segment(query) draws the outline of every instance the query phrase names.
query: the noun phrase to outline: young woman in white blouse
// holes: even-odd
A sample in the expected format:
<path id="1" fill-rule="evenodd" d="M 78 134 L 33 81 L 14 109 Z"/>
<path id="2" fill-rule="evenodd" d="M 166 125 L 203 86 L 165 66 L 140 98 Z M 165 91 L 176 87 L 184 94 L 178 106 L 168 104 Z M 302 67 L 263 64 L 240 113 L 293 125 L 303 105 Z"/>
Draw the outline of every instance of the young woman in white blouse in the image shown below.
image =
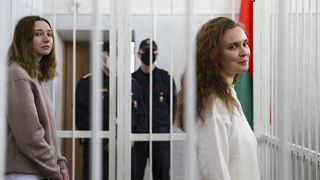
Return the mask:
<path id="1" fill-rule="evenodd" d="M 233 86 L 238 79 L 240 74 L 248 70 L 250 51 L 246 34 L 240 24 L 226 17 L 217 17 L 205 23 L 197 33 L 196 41 L 197 95 L 197 149 L 200 173 L 203 180 L 259 180 L 260 176 L 257 157 L 257 144 L 255 136 L 250 127 L 243 112 L 235 91 Z M 177 116 L 178 125 L 183 128 L 184 89 L 183 84 L 179 96 L 179 100 Z"/>

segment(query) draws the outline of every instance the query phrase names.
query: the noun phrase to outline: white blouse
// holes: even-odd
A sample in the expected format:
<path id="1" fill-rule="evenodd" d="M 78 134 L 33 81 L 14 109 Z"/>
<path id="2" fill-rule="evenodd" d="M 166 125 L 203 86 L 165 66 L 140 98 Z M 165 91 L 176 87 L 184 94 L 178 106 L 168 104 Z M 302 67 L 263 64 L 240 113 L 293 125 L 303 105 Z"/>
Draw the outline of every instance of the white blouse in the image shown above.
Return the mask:
<path id="1" fill-rule="evenodd" d="M 260 180 L 260 176 L 257 155 L 257 142 L 254 134 L 250 127 L 242 110 L 242 108 L 237 98 L 236 93 L 232 87 L 232 94 L 239 104 L 240 112 L 236 107 L 232 113 L 228 109 L 225 103 L 219 98 L 214 99 L 212 108 L 205 115 L 205 123 L 198 123 L 197 132 L 198 132 L 197 141 L 197 145 L 200 173 L 203 180 Z"/>

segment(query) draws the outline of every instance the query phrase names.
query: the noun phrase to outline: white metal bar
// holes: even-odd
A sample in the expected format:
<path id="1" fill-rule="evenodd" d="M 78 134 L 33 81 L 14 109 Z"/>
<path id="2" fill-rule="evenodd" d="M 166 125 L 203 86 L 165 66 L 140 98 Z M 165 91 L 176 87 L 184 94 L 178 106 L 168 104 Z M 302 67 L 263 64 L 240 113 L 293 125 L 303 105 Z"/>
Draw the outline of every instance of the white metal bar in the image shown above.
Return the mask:
<path id="1" fill-rule="evenodd" d="M 9 25 L 9 20 L 11 16 L 9 16 L 9 12 L 11 11 L 11 3 L 8 3 L 8 1 L 0 1 L 0 21 L 3 26 L 0 30 L 0 38 L 2 42 L 1 44 L 0 42 L 0 60 L 1 58 L 0 65 L 0 97 L 1 101 L 0 106 L 0 143 L 1 141 L 0 150 L 0 179 L 4 179 L 5 170 L 5 166 L 6 144 L 6 129 L 7 125 L 6 110 L 7 102 L 6 104 L 7 95 L 6 97 L 7 89 L 7 49 L 9 46 L 9 39 L 11 33 L 10 32 L 11 28 L 6 25 Z"/>
<path id="2" fill-rule="evenodd" d="M 297 55 L 298 51 L 297 52 L 298 47 L 298 43 L 293 43 L 295 45 L 293 49 L 294 58 L 293 58 L 295 62 L 296 68 L 295 66 L 296 77 L 298 80 L 298 71 L 299 63 Z M 296 111 L 297 115 L 295 119 L 295 121 L 293 124 L 295 128 L 293 129 L 295 129 L 294 134 L 294 138 L 295 136 L 293 143 L 297 144 L 299 143 L 298 138 L 298 133 L 299 113 L 297 112 Z M 294 35 L 297 37 L 298 31 L 298 8 L 297 10 L 298 4 L 298 0 L 295 0 L 295 15 L 296 13 L 295 19 L 296 23 L 295 30 L 296 30 Z M 295 165 L 295 180 L 298 180 L 298 171 L 299 173 L 298 164 L 298 158 L 295 158 L 294 167 Z M 299 87 L 298 85 L 295 89 L 294 97 L 295 97 L 297 103 L 298 95 L 298 91 Z M 298 110 L 298 104 L 295 104 L 296 109 Z M 299 39 L 297 38 L 295 38 L 295 42 Z"/>
<path id="3" fill-rule="evenodd" d="M 73 56 L 72 61 L 72 68 L 73 72 L 72 77 L 72 102 L 75 102 L 75 98 L 76 82 L 76 62 L 77 64 L 76 57 L 76 28 L 77 12 L 76 4 L 76 0 L 73 0 L 73 39 L 73 47 L 72 52 Z M 75 127 L 75 106 L 72 106 L 72 132 L 73 130 L 72 143 L 72 180 L 75 180 L 75 133 L 74 135 Z"/>
<path id="4" fill-rule="evenodd" d="M 101 131 L 102 119 L 102 105 L 101 98 L 102 76 L 101 69 L 102 65 L 101 54 L 101 50 L 100 43 L 102 39 L 102 25 L 101 21 L 102 19 L 101 0 L 94 0 L 93 3 L 93 12 L 92 16 L 93 24 L 91 32 L 92 33 L 91 40 L 91 68 L 93 74 L 91 84 L 91 111 L 91 126 L 93 136 L 91 142 L 91 173 L 91 179 L 95 179 L 98 180 L 102 178 L 102 140 L 98 136 L 99 131 Z"/>
<path id="5" fill-rule="evenodd" d="M 55 36 L 56 37 L 57 37 L 56 30 L 56 17 L 55 4 L 56 6 L 55 0 L 52 0 L 52 19 L 53 17 L 52 26 L 52 30 Z M 53 81 L 52 86 L 52 94 L 51 98 L 52 96 L 53 111 L 56 112 L 56 92 L 55 94 L 56 90 L 56 78 L 55 78 L 51 81 Z M 56 118 L 55 118 L 56 120 L 58 119 Z M 55 45 L 56 47 L 56 44 Z"/>
<path id="6" fill-rule="evenodd" d="M 278 82 L 276 83 L 277 89 L 277 96 L 276 96 L 278 107 L 277 117 L 277 121 L 279 121 L 279 126 L 280 152 L 278 155 L 279 159 L 278 163 L 279 167 L 279 179 L 285 180 L 289 180 L 289 173 L 290 157 L 289 148 L 287 144 L 288 136 L 290 127 L 289 124 L 289 98 L 287 93 L 289 89 L 288 89 L 290 85 L 288 80 L 289 78 L 289 72 L 287 67 L 288 63 L 288 52 L 287 47 L 288 39 L 287 32 L 288 28 L 287 19 L 288 14 L 287 5 L 287 0 L 283 0 L 279 2 L 279 23 L 278 25 L 279 29 L 279 33 L 278 44 L 281 49 L 279 52 L 277 59 L 278 59 L 277 64 L 277 76 Z"/>
<path id="7" fill-rule="evenodd" d="M 91 130 L 86 131 L 80 130 L 57 130 L 57 138 L 72 138 L 74 135 L 77 138 L 92 138 L 93 136 L 93 134 Z M 107 131 L 99 131 L 97 137 L 100 138 L 107 138 L 111 137 L 111 132 Z"/>
<path id="8" fill-rule="evenodd" d="M 253 39 L 254 47 L 253 51 L 254 56 L 253 65 L 254 66 L 253 71 L 254 76 L 253 81 L 253 89 L 256 89 L 253 93 L 254 101 L 253 100 L 254 114 L 253 112 L 254 118 L 254 132 L 257 138 L 258 137 L 266 132 L 266 126 L 268 117 L 267 114 L 268 108 L 265 107 L 269 100 L 268 94 L 263 92 L 268 88 L 261 88 L 269 81 L 262 80 L 266 77 L 265 75 L 267 67 L 263 65 L 266 60 L 263 50 L 266 50 L 266 46 L 265 33 L 267 31 L 261 32 L 266 23 L 265 17 L 266 10 L 265 1 L 260 1 L 253 4 L 254 11 L 253 19 L 253 23 L 255 26 L 253 34 L 262 34 L 259 36 L 253 36 L 254 40 Z M 258 147 L 259 152 L 258 156 L 260 173 L 262 177 L 266 177 L 266 165 L 267 161 L 266 156 L 266 146 L 263 144 L 259 144 Z M 212 5 L 214 0 L 211 0 Z M 263 93 L 266 96 L 262 96 Z M 211 8 L 214 9 L 213 5 Z"/>
<path id="9" fill-rule="evenodd" d="M 320 100 L 319 90 L 320 88 L 320 64 L 317 60 L 316 63 L 316 67 L 317 67 L 316 71 L 316 75 L 317 99 L 316 109 L 315 128 L 315 150 L 317 154 L 320 154 L 320 150 L 319 152 L 320 146 L 319 142 L 320 140 L 319 135 L 320 121 L 319 123 L 320 114 L 319 116 L 320 110 L 320 104 L 319 106 Z M 320 14 L 319 8 L 320 10 L 320 4 L 318 0 L 316 0 L 316 35 L 317 39 L 316 48 L 316 59 L 318 60 L 320 57 L 320 29 L 320 21 L 319 12 Z M 320 155 L 316 156 L 316 161 L 315 179 L 319 179 L 320 175 Z"/>
<path id="10" fill-rule="evenodd" d="M 186 134 L 184 133 L 171 133 L 173 134 L 165 133 L 153 133 L 152 137 L 154 141 L 171 141 L 169 140 L 176 141 L 182 141 L 186 140 Z M 147 141 L 151 140 L 151 136 L 148 134 L 132 134 L 132 140 L 137 141 Z"/>
<path id="11" fill-rule="evenodd" d="M 304 70 L 306 66 L 305 67 L 306 57 L 306 50 L 305 46 L 306 42 L 306 33 L 305 35 L 306 29 L 306 23 L 305 11 L 304 0 L 301 1 L 302 5 L 302 25 L 303 29 L 302 36 L 302 46 L 301 50 L 303 55 L 302 60 L 301 72 L 302 76 L 302 82 L 305 82 L 306 78 L 305 70 Z M 302 93 L 301 97 L 303 98 L 302 103 L 302 118 L 306 117 L 305 116 L 305 107 L 306 102 L 305 95 L 305 88 L 302 87 Z M 305 147 L 305 132 L 306 134 L 305 127 L 305 123 L 300 121 L 300 122 L 302 125 L 302 136 L 301 134 L 302 140 L 302 146 Z M 301 158 L 301 167 L 302 173 L 301 171 L 302 176 L 302 180 L 305 180 L 305 171 L 304 158 Z"/>
<path id="12" fill-rule="evenodd" d="M 116 81 L 116 71 L 117 67 L 116 58 L 116 47 L 117 31 L 116 33 L 117 25 L 117 14 L 116 16 L 117 10 L 117 1 L 115 0 L 111 0 L 110 3 L 110 29 L 109 33 L 110 53 L 109 55 L 110 59 L 109 58 L 110 63 L 109 74 L 110 72 L 109 81 L 109 90 L 110 88 L 109 95 L 109 130 L 110 134 L 109 139 L 109 180 L 116 179 L 116 108 L 115 104 L 117 104 Z"/>
<path id="13" fill-rule="evenodd" d="M 130 138 L 131 124 L 126 124 L 131 118 L 131 86 L 130 61 L 127 60 L 130 59 L 131 41 L 131 11 L 130 6 L 131 4 L 129 0 L 124 1 L 119 1 L 118 4 L 118 42 L 118 57 L 117 61 L 118 71 L 118 88 L 118 99 L 117 103 L 118 107 L 118 120 L 117 155 L 117 178 L 122 180 L 130 178 L 131 170 L 131 163 L 129 163 L 131 159 Z"/>
<path id="14" fill-rule="evenodd" d="M 31 0 L 31 11 L 32 15 L 35 15 L 34 0 Z"/>
<path id="15" fill-rule="evenodd" d="M 273 29 L 272 22 L 272 13 L 271 6 L 272 8 L 272 3 L 268 3 L 265 1 L 263 1 L 263 7 L 266 7 L 266 11 L 264 16 L 266 17 L 266 22 L 264 25 L 264 29 L 265 29 L 269 30 L 264 33 L 264 38 L 266 50 L 265 54 L 265 59 L 264 63 L 262 67 L 267 67 L 264 74 L 265 85 L 261 88 L 264 89 L 268 89 L 268 93 L 269 95 L 267 100 L 265 101 L 269 103 L 266 106 L 265 111 L 270 112 L 267 121 L 265 121 L 265 130 L 264 134 L 271 134 L 272 132 L 272 121 L 274 121 L 273 114 L 274 114 L 273 109 L 273 89 L 271 88 L 264 88 L 267 87 L 272 87 L 272 76 L 273 72 L 271 54 L 272 56 L 272 49 L 271 45 L 272 41 L 272 34 L 271 34 Z M 267 180 L 272 179 L 271 168 L 272 161 L 271 160 L 271 154 L 269 145 L 270 145 L 268 141 L 265 147 L 266 149 L 266 161 L 267 161 L 265 173 L 266 173 L 266 178 Z M 262 93 L 262 97 L 263 95 L 265 93 Z"/>
<path id="16" fill-rule="evenodd" d="M 232 19 L 235 20 L 235 0 L 232 0 Z"/>
<path id="17" fill-rule="evenodd" d="M 149 179 L 152 179 L 153 175 L 152 166 L 153 168 L 153 150 L 152 152 L 153 146 L 153 133 L 152 129 L 153 125 L 153 112 L 152 114 L 153 108 L 153 66 L 152 59 L 153 45 L 152 41 L 155 39 L 156 35 L 156 18 L 157 14 L 156 9 L 156 5 L 155 0 L 151 0 L 150 3 L 150 10 L 151 21 L 150 42 L 149 53 L 150 51 L 149 62 L 150 66 L 148 67 L 150 68 L 149 71 L 149 128 L 150 138 L 151 138 L 149 142 Z"/>
<path id="18" fill-rule="evenodd" d="M 124 31 L 123 22 L 125 17 L 123 11 L 125 11 L 124 6 L 125 8 L 125 2 L 121 1 L 117 1 L 118 9 L 117 7 L 117 11 L 118 17 L 117 15 L 118 29 L 118 34 L 117 38 L 118 42 L 117 46 L 118 48 L 117 68 L 118 72 L 117 74 L 118 82 L 119 82 L 117 88 L 118 88 L 117 93 L 117 116 L 118 114 L 117 123 L 117 156 L 117 179 L 122 180 L 124 179 L 124 174 L 123 176 L 124 170 L 124 163 L 123 165 L 124 159 L 124 155 L 123 157 L 124 151 L 124 138 L 123 134 L 124 128 L 123 129 L 124 117 L 124 110 L 123 108 L 124 104 L 124 99 L 123 97 L 124 93 L 123 91 L 124 87 L 124 83 L 120 83 L 124 81 L 124 70 L 123 66 L 124 60 L 124 43 L 123 45 L 124 37 L 123 38 Z"/>
<path id="19" fill-rule="evenodd" d="M 312 149 L 311 144 L 311 134 L 312 130 L 311 123 L 313 111 L 310 111 L 311 108 L 310 105 L 312 106 L 313 104 L 312 99 L 315 97 L 310 97 L 312 92 L 311 86 L 310 88 L 311 83 L 314 83 L 313 79 L 313 75 L 310 75 L 310 73 L 307 74 L 306 82 L 308 86 L 305 87 L 307 94 L 306 92 L 307 99 L 311 100 L 311 104 L 307 106 L 307 114 L 306 112 L 307 118 L 306 117 L 307 123 L 307 146 L 310 151 Z M 313 52 L 312 45 L 312 40 L 313 38 L 311 37 L 312 33 L 312 23 L 311 4 L 311 0 L 309 0 L 308 9 L 308 26 L 307 31 L 308 29 L 306 40 L 307 61 L 306 62 L 307 66 L 306 67 L 306 72 L 312 72 L 312 68 L 311 53 Z M 312 165 L 311 154 L 309 153 L 307 154 L 308 174 L 308 179 L 311 180 L 312 178 Z"/>
<path id="20" fill-rule="evenodd" d="M 271 44 L 270 42 L 271 48 L 271 52 L 270 50 L 271 56 L 271 61 L 270 59 L 271 65 L 271 85 L 271 91 L 272 113 L 272 123 L 270 128 L 271 132 L 270 131 L 271 135 L 276 136 L 277 126 L 277 120 L 276 116 L 277 112 L 277 107 L 275 86 L 276 82 L 276 73 L 275 69 L 276 67 L 275 62 L 276 52 L 275 54 L 276 44 L 276 17 L 276 9 L 275 0 L 272 1 L 271 10 L 271 28 L 272 26 L 271 35 Z M 275 151 L 271 146 L 270 151 L 270 160 L 271 162 L 269 166 L 270 166 L 271 180 L 275 180 L 277 174 L 276 173 L 276 164 L 277 164 L 275 160 Z"/>
<path id="21" fill-rule="evenodd" d="M 291 28 L 295 30 L 295 33 L 292 33 L 292 39 L 294 39 L 294 42 L 290 44 L 295 45 L 291 48 L 293 49 L 293 53 L 292 54 L 294 55 L 292 59 L 293 59 L 296 67 L 294 67 L 295 75 L 295 77 L 298 81 L 298 70 L 299 66 L 298 49 L 299 43 L 297 42 L 298 40 L 298 38 L 294 38 L 294 37 L 298 37 L 298 24 L 299 20 L 298 11 L 298 0 L 295 0 L 295 8 L 294 10 L 292 9 L 293 12 L 295 12 L 295 21 L 296 23 L 294 28 Z M 294 128 L 294 138 L 293 143 L 297 145 L 299 142 L 298 136 L 299 118 L 298 107 L 300 103 L 298 103 L 299 101 L 299 94 L 298 89 L 299 91 L 299 86 L 296 84 L 294 95 L 296 104 L 295 102 L 294 104 L 296 112 L 295 110 L 295 112 L 296 116 L 295 116 L 293 124 Z M 294 165 L 294 172 L 295 180 L 298 180 L 298 175 L 300 170 L 298 167 L 298 158 L 295 158 Z M 293 19 L 291 23 L 292 25 L 293 23 Z"/>
<path id="22" fill-rule="evenodd" d="M 174 35 L 174 30 L 173 14 L 173 0 L 170 0 L 170 68 L 169 72 L 170 76 L 170 180 L 173 180 L 173 168 L 174 170 L 173 163 L 173 137 L 174 139 L 173 132 L 173 93 L 173 60 L 174 50 L 173 52 L 174 46 L 173 47 L 174 39 L 173 41 Z"/>
<path id="23" fill-rule="evenodd" d="M 92 131 L 86 131 L 78 130 L 74 131 L 70 130 L 57 130 L 57 137 L 60 138 L 72 138 L 73 134 L 78 138 L 91 138 L 94 136 L 93 135 Z M 153 139 L 157 141 L 168 141 L 171 139 L 174 141 L 182 141 L 186 140 L 186 134 L 184 133 L 172 133 L 172 139 L 171 136 L 169 133 L 154 133 L 153 135 Z M 146 134 L 132 134 L 131 136 L 131 140 L 136 141 L 148 141 L 151 139 L 149 133 L 144 133 Z M 99 131 L 97 135 L 98 138 L 110 138 L 113 136 L 111 132 L 112 131 Z"/>
<path id="24" fill-rule="evenodd" d="M 198 170 L 193 166 L 197 164 L 196 145 L 197 134 L 196 133 L 196 110 L 195 112 L 196 106 L 196 96 L 195 98 L 196 90 L 195 86 L 196 84 L 196 71 L 195 67 L 196 65 L 194 57 L 195 57 L 194 48 L 194 40 L 193 36 L 195 31 L 194 26 L 194 0 L 187 1 L 187 23 L 186 27 L 187 31 L 186 35 L 187 49 L 188 56 L 186 69 L 185 76 L 185 96 L 184 94 L 185 104 L 184 115 L 186 123 L 185 122 L 187 133 L 187 153 L 185 158 L 186 160 L 186 167 L 185 180 L 193 180 L 198 179 Z"/>
<path id="25" fill-rule="evenodd" d="M 131 123 L 131 103 L 132 105 L 131 99 L 132 101 L 131 94 L 132 90 L 131 81 L 131 70 L 130 72 L 131 61 L 127 61 L 131 59 L 131 45 L 132 35 L 131 30 L 132 32 L 131 11 L 131 0 L 126 0 L 125 4 L 125 9 L 124 28 L 125 32 L 124 45 L 124 93 L 125 100 L 124 103 L 124 110 L 125 114 L 124 121 L 124 130 L 125 128 L 124 135 L 124 156 L 125 154 L 124 162 L 125 174 L 124 179 L 126 180 L 130 180 L 131 178 Z"/>
<path id="26" fill-rule="evenodd" d="M 292 143 L 288 141 L 286 142 L 287 146 L 291 148 L 290 149 L 294 155 L 301 157 L 303 159 L 305 155 L 309 153 L 312 154 L 313 154 L 314 157 L 319 156 L 320 156 L 320 153 L 316 151 L 312 150 L 309 149 L 303 146 Z M 279 148 L 280 144 L 281 143 L 279 138 L 277 137 L 266 134 L 258 138 L 258 144 L 263 143 L 267 141 L 272 145 L 270 146 L 274 146 L 275 148 Z M 301 152 L 303 153 L 298 153 Z"/>
<path id="27" fill-rule="evenodd" d="M 215 16 L 215 0 L 211 0 L 211 18 L 214 18 Z M 171 1 L 172 1 L 173 0 L 171 0 Z"/>

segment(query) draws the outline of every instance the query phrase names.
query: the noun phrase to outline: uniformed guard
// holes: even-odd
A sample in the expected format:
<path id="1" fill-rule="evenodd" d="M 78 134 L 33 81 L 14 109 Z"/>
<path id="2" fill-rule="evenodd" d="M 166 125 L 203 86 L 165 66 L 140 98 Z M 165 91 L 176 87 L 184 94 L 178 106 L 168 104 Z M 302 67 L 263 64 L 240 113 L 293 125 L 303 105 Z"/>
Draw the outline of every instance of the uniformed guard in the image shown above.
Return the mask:
<path id="1" fill-rule="evenodd" d="M 92 78 L 92 74 L 87 74 L 77 83 L 76 92 L 76 112 L 75 116 L 77 129 L 82 130 L 91 130 L 90 126 L 91 124 L 90 120 L 91 116 L 90 112 L 91 108 L 91 96 L 90 87 Z M 103 60 L 103 73 L 101 94 L 101 98 L 103 103 L 102 110 L 103 130 L 109 130 L 109 68 L 107 67 L 107 63 L 109 56 L 109 42 L 104 42 L 102 46 L 103 54 L 102 52 Z M 82 139 L 81 143 L 83 147 L 83 180 L 89 180 L 90 178 L 90 146 L 90 139 Z M 103 143 L 102 157 L 103 157 L 102 161 L 103 175 L 102 173 L 103 180 L 108 180 L 108 140 L 104 138 Z"/>
<path id="2" fill-rule="evenodd" d="M 132 74 L 133 78 L 139 83 L 141 90 L 142 100 L 146 107 L 146 123 L 139 124 L 140 133 L 149 133 L 149 110 L 150 78 L 150 69 L 153 74 L 152 101 L 152 133 L 170 133 L 170 94 L 173 94 L 173 112 L 175 112 L 176 96 L 175 84 L 173 81 L 173 91 L 170 93 L 170 76 L 167 71 L 157 68 L 154 64 L 158 54 L 158 48 L 156 43 L 152 40 L 152 52 L 150 52 L 150 47 L 151 42 L 150 39 L 145 39 L 140 43 L 138 55 L 142 62 L 142 63 L 139 69 Z M 162 141 L 160 142 L 153 142 L 152 147 L 152 156 L 153 162 L 152 166 L 153 178 L 155 180 L 169 180 L 170 178 L 169 172 L 170 166 L 170 141 Z M 143 180 L 146 164 L 149 157 L 149 142 L 135 142 L 132 152 L 132 180 Z M 150 63 L 150 53 L 152 58 Z"/>

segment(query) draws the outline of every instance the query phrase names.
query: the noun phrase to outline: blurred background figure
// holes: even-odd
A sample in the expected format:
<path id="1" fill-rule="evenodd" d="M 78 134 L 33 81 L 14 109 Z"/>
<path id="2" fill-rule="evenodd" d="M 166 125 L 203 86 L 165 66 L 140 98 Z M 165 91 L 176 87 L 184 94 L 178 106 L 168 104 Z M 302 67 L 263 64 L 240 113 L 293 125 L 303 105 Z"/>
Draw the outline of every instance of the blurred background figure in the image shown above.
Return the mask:
<path id="1" fill-rule="evenodd" d="M 173 113 L 175 110 L 176 99 L 175 92 L 175 84 L 173 81 L 173 92 L 170 92 L 170 76 L 167 71 L 157 68 L 154 64 L 158 55 L 158 48 L 156 43 L 147 38 L 140 42 L 138 55 L 142 63 L 139 69 L 132 74 L 133 79 L 135 79 L 140 86 L 142 91 L 142 98 L 143 102 L 146 106 L 147 116 L 147 120 L 145 124 L 140 124 L 140 129 L 144 129 L 142 133 L 149 133 L 149 125 L 150 121 L 149 116 L 150 80 L 150 72 L 153 76 L 152 89 L 152 133 L 170 133 L 170 94 L 173 94 Z M 153 160 L 152 169 L 154 180 L 166 180 L 170 179 L 169 171 L 170 169 L 170 141 L 161 141 L 159 142 L 152 142 L 152 156 Z M 142 180 L 144 176 L 144 173 L 147 161 L 149 157 L 149 142 L 136 142 L 132 152 L 132 180 Z M 152 50 L 150 51 L 151 42 L 152 44 Z"/>
<path id="2" fill-rule="evenodd" d="M 76 125 L 77 129 L 82 130 L 91 130 L 91 113 L 90 115 L 91 107 L 91 88 L 92 72 L 84 76 L 77 84 L 76 91 Z M 103 79 L 102 77 L 101 101 L 103 102 L 102 111 L 102 120 L 103 120 L 102 124 L 103 130 L 109 130 L 109 68 L 108 64 L 109 56 L 109 42 L 105 41 L 102 45 L 102 71 Z M 83 150 L 83 180 L 90 180 L 90 151 L 91 153 L 90 146 L 90 139 L 82 139 L 81 142 Z M 103 158 L 102 163 L 103 180 L 108 180 L 108 156 L 109 144 L 107 139 L 103 139 L 103 148 L 102 153 L 103 151 L 102 158 Z"/>

